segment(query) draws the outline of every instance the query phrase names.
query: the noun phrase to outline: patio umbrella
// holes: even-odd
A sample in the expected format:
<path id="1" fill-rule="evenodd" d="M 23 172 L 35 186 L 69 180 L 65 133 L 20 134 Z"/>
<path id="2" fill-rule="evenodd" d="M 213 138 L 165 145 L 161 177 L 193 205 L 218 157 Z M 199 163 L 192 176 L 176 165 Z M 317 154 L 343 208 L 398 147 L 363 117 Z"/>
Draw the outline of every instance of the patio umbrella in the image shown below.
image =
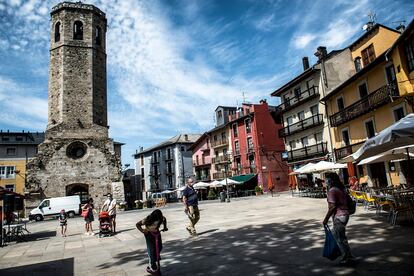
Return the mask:
<path id="1" fill-rule="evenodd" d="M 329 171 L 337 169 L 346 168 L 347 168 L 347 165 L 345 164 L 341 164 L 325 161 L 320 161 L 308 169 L 309 171 L 313 173 L 318 172 Z"/>
<path id="2" fill-rule="evenodd" d="M 298 169 L 293 172 L 293 174 L 302 174 L 310 172 L 309 170 L 315 165 L 315 163 L 311 163 L 313 162 L 309 163 Z"/>
<path id="3" fill-rule="evenodd" d="M 193 185 L 194 189 L 206 189 L 210 184 L 211 183 L 203 182 L 198 182 Z"/>
<path id="4" fill-rule="evenodd" d="M 242 183 L 229 178 L 227 178 L 227 183 L 228 185 L 233 184 L 240 184 Z M 219 184 L 226 185 L 226 179 L 224 179 L 218 182 L 221 183 Z"/>
<path id="5" fill-rule="evenodd" d="M 392 150 L 384 153 L 361 160 L 358 164 L 358 165 L 362 165 L 367 164 L 384 162 L 391 161 L 397 161 L 406 160 L 408 156 L 407 157 L 407 153 L 393 153 L 393 150 Z M 410 158 L 414 158 L 414 154 L 409 152 Z"/>
<path id="6" fill-rule="evenodd" d="M 352 155 L 355 161 L 360 161 L 366 158 L 377 155 L 396 148 L 397 147 L 405 147 L 414 144 L 414 113 L 411 113 L 406 116 L 397 122 L 387 128 L 383 130 L 375 136 L 367 140 L 366 141 L 361 148 Z M 410 160 L 410 156 L 407 154 L 408 160 Z"/>
<path id="7" fill-rule="evenodd" d="M 212 188 L 217 187 L 221 187 L 224 185 L 219 182 L 220 181 L 214 180 L 213 182 L 209 183 L 209 187 L 214 187 Z"/>

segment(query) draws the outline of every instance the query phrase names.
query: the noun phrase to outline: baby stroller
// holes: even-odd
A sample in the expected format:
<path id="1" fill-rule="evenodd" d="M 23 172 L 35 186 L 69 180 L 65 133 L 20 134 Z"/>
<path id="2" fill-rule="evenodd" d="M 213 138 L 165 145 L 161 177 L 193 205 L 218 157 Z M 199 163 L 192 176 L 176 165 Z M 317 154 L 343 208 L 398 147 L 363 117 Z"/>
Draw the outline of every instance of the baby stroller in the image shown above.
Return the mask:
<path id="1" fill-rule="evenodd" d="M 100 212 L 99 215 L 99 237 L 112 235 L 112 222 L 108 212 Z"/>

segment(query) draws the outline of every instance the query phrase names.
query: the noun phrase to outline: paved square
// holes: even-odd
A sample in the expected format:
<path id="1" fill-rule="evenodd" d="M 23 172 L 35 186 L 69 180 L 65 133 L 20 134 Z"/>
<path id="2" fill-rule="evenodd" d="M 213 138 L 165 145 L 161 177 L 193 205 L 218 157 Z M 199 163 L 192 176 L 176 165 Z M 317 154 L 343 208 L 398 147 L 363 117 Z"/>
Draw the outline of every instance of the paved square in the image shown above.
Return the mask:
<path id="1" fill-rule="evenodd" d="M 389 227 L 384 216 L 376 217 L 374 211 L 365 211 L 359 206 L 356 214 L 352 216 L 348 228 L 348 235 L 353 252 L 358 258 L 357 264 L 349 267 L 343 267 L 321 257 L 324 238 L 323 228 L 321 224 L 326 210 L 326 199 L 300 198 L 283 194 L 274 198 L 265 196 L 234 200 L 230 203 L 204 202 L 200 203 L 201 219 L 196 227 L 199 234 L 198 238 L 190 238 L 184 227 L 187 221 L 181 204 L 171 204 L 162 209 L 168 220 L 168 232 L 163 233 L 162 270 L 163 275 L 319 275 L 324 274 L 351 275 L 408 275 L 414 268 L 414 229 L 412 225 Z M 68 237 L 64 238 L 55 235 L 59 224 L 51 220 L 31 224 L 27 227 L 32 233 L 31 241 L 9 245 L 0 249 L 0 275 L 146 275 L 147 257 L 144 237 L 135 228 L 135 223 L 150 213 L 153 209 L 122 212 L 117 215 L 117 223 L 118 235 L 111 237 L 83 236 L 83 218 L 70 219 L 68 223 Z M 97 233 L 97 224 L 95 220 L 94 229 Z"/>

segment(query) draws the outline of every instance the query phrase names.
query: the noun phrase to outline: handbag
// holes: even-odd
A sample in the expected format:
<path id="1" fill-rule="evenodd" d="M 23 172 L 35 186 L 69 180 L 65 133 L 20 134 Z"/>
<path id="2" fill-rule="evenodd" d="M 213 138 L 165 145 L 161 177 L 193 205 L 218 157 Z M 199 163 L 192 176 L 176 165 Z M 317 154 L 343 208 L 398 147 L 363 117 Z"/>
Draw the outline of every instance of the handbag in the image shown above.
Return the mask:
<path id="1" fill-rule="evenodd" d="M 88 216 L 89 210 L 90 209 L 85 209 L 87 210 L 83 210 L 81 214 L 82 217 L 86 218 Z"/>
<path id="2" fill-rule="evenodd" d="M 324 225 L 325 233 L 325 242 L 323 252 L 323 257 L 325 257 L 332 261 L 336 259 L 338 257 L 342 255 L 341 251 L 330 229 L 328 225 Z"/>

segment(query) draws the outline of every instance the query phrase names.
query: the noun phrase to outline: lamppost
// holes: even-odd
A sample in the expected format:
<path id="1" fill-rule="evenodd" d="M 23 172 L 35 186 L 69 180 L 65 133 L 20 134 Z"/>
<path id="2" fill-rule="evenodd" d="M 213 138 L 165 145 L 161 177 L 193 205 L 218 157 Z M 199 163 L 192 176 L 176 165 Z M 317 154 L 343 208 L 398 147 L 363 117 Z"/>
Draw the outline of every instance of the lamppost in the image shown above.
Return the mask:
<path id="1" fill-rule="evenodd" d="M 226 193 L 227 202 L 229 203 L 230 201 L 229 191 L 228 186 L 228 182 L 227 178 L 228 174 L 228 165 L 230 165 L 232 163 L 229 157 L 229 155 L 227 152 L 224 156 L 225 160 L 224 161 L 225 177 Z"/>

